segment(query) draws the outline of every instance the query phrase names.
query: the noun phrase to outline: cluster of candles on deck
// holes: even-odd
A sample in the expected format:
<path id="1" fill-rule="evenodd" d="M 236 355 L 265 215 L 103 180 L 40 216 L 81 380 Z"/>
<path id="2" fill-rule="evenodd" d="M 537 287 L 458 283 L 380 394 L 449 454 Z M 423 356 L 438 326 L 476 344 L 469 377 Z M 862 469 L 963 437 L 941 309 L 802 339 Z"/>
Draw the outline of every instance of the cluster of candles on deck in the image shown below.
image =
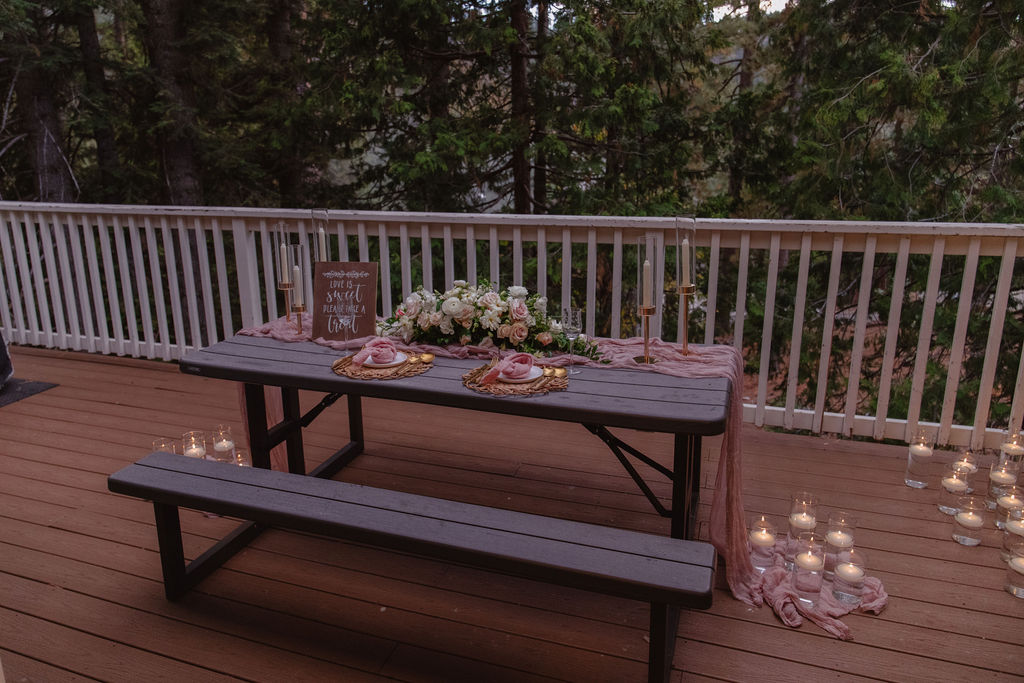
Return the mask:
<path id="1" fill-rule="evenodd" d="M 854 547 L 854 537 L 857 521 L 851 513 L 836 509 L 829 512 L 825 534 L 817 532 L 819 522 L 818 497 L 811 492 L 799 491 L 792 494 L 786 535 L 780 539 L 776 527 L 765 514 L 756 515 L 752 521 L 748 536 L 752 564 L 757 571 L 762 572 L 776 565 L 776 556 L 779 551 L 790 574 L 791 587 L 802 602 L 814 606 L 823 591 L 830 591 L 833 597 L 844 603 L 855 605 L 860 603 L 866 574 L 867 556 L 862 550 Z"/>
<path id="2" fill-rule="evenodd" d="M 929 430 L 919 429 L 910 441 L 904 483 L 911 488 L 920 489 L 937 488 L 937 509 L 950 517 L 952 526 L 951 538 L 964 546 L 979 546 L 987 533 L 987 519 L 991 513 L 992 525 L 1002 532 L 1000 557 L 1007 565 L 1005 589 L 1014 596 L 1024 599 L 1024 489 L 1018 482 L 1024 460 L 1024 435 L 1012 430 L 1005 432 L 997 455 L 988 456 L 987 482 L 976 482 L 976 474 L 983 469 L 983 453 L 965 450 L 944 458 L 942 450 L 936 453 L 934 441 Z M 986 485 L 984 496 L 974 488 Z"/>
<path id="3" fill-rule="evenodd" d="M 237 448 L 230 426 L 222 424 L 210 431 L 192 430 L 184 432 L 180 441 L 168 438 L 159 438 L 153 441 L 153 451 L 174 453 L 194 458 L 209 460 L 242 466 L 252 466 L 251 458 L 247 451 Z"/>

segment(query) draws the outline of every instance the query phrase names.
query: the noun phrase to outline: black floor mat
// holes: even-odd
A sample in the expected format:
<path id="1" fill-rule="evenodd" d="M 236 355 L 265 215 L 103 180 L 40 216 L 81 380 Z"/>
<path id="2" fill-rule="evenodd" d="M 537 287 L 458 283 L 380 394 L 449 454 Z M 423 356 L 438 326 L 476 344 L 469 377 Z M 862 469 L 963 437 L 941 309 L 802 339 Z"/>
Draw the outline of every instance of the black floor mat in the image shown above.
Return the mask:
<path id="1" fill-rule="evenodd" d="M 0 407 L 10 404 L 57 386 L 56 384 L 44 382 L 27 380 L 12 378 L 0 390 Z"/>

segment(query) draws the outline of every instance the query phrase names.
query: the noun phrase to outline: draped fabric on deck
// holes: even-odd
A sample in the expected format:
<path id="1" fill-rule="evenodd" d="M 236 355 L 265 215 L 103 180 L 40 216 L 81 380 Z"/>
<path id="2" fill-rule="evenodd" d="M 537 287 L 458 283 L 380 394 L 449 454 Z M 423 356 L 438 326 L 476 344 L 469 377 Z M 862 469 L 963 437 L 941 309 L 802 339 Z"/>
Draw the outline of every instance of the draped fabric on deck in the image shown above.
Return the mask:
<path id="1" fill-rule="evenodd" d="M 599 362 L 576 354 L 572 357 L 575 364 L 648 371 L 689 378 L 724 377 L 730 379 L 731 391 L 729 414 L 722 443 L 711 509 L 709 528 L 710 541 L 725 561 L 727 582 L 734 597 L 750 605 L 760 606 L 767 602 L 783 622 L 790 626 L 799 626 L 805 616 L 837 638 L 850 639 L 849 628 L 837 618 L 854 609 L 833 599 L 829 590 L 813 608 L 799 603 L 789 587 L 788 572 L 782 567 L 770 568 L 763 576 L 754 570 L 750 560 L 742 492 L 742 409 L 743 361 L 739 352 L 730 345 L 689 345 L 691 354 L 683 357 L 679 345 L 656 339 L 650 340 L 650 355 L 659 360 L 653 364 L 638 364 L 632 359 L 643 354 L 643 342 L 641 338 L 619 339 L 593 338 L 599 352 Z M 311 341 L 311 316 L 304 316 L 302 333 L 297 331 L 294 323 L 282 318 L 259 327 L 240 331 L 239 334 L 270 337 L 284 341 Z M 406 344 L 392 337 L 400 351 L 433 352 L 436 356 L 462 358 L 488 358 L 496 351 L 493 346 L 459 346 L 441 347 L 425 344 Z M 879 580 L 867 577 L 865 603 L 859 607 L 860 611 L 880 612 L 887 603 L 887 596 Z M 312 342 L 338 350 L 358 349 L 373 337 L 366 337 L 345 342 L 317 338 Z M 569 364 L 569 353 L 551 355 L 544 361 L 546 365 L 565 366 Z M 269 392 L 268 413 L 272 401 L 280 402 L 278 392 Z M 508 355 L 516 351 L 506 350 L 501 355 Z"/>

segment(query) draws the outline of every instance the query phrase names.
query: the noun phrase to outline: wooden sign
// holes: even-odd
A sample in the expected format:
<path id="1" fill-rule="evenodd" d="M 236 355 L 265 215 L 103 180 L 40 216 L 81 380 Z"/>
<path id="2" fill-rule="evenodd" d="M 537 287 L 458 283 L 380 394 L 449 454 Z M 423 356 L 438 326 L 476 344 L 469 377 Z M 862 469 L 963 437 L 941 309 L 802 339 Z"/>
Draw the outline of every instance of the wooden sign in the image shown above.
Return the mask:
<path id="1" fill-rule="evenodd" d="M 376 315 L 378 264 L 374 262 L 318 262 L 314 264 L 313 297 L 313 320 L 312 337 L 341 341 L 374 335 L 376 331 Z"/>

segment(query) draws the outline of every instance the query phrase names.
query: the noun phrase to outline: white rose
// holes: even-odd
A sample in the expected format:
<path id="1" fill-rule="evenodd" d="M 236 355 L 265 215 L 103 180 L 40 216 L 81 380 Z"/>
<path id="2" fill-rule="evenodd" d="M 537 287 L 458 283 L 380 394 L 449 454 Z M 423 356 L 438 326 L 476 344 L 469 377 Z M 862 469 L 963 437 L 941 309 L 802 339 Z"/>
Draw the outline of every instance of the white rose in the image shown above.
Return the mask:
<path id="1" fill-rule="evenodd" d="M 413 293 L 405 301 L 405 314 L 414 318 L 420 313 L 422 302 L 420 298 L 417 294 Z"/>
<path id="2" fill-rule="evenodd" d="M 461 287 L 465 287 L 467 285 L 467 281 L 463 280 L 456 280 L 454 281 L 453 282 L 453 286 L 457 288 Z"/>
<path id="3" fill-rule="evenodd" d="M 542 314 L 546 313 L 548 302 L 547 297 L 539 297 L 535 302 L 534 307 L 535 311 Z"/>
<path id="4" fill-rule="evenodd" d="M 432 314 L 425 311 L 422 311 L 417 318 L 416 323 L 420 328 L 424 329 L 428 329 L 431 325 L 432 318 Z"/>
<path id="5" fill-rule="evenodd" d="M 528 291 L 525 287 L 519 286 L 511 286 L 508 290 L 509 296 L 515 298 L 524 298 L 528 296 Z"/>
<path id="6" fill-rule="evenodd" d="M 454 329 L 451 318 L 447 316 L 444 316 L 438 325 L 440 330 L 444 334 L 454 334 Z"/>

